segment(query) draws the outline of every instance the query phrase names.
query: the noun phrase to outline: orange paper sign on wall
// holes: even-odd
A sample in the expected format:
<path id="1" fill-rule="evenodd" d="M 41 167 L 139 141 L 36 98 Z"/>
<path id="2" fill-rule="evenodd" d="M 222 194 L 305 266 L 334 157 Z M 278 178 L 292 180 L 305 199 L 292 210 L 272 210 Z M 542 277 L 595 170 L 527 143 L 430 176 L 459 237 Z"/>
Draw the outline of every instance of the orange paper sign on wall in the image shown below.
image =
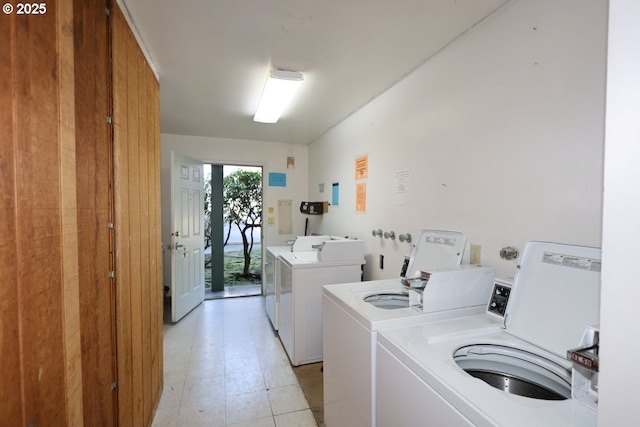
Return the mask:
<path id="1" fill-rule="evenodd" d="M 356 211 L 359 212 L 365 212 L 366 210 L 366 185 L 367 184 L 364 183 L 360 184 L 356 184 Z"/>
<path id="2" fill-rule="evenodd" d="M 355 180 L 367 178 L 368 174 L 368 156 L 365 155 L 356 159 L 355 164 Z"/>

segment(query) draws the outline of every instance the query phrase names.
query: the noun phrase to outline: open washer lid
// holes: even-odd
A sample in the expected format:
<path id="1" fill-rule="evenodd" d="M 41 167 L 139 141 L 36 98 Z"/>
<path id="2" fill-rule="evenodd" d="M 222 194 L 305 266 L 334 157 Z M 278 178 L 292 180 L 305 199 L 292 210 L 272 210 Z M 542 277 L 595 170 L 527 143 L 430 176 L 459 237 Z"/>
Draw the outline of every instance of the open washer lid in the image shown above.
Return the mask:
<path id="1" fill-rule="evenodd" d="M 409 264 L 405 276 L 407 279 L 415 277 L 416 271 L 434 268 L 448 267 L 460 265 L 466 244 L 466 237 L 463 232 L 444 230 L 421 229 L 412 252 Z"/>
<path id="2" fill-rule="evenodd" d="M 504 330 L 510 334 L 564 358 L 567 350 L 579 345 L 586 326 L 598 324 L 599 320 L 600 273 L 601 265 L 601 250 L 596 248 L 533 241 L 526 244 L 521 259 L 521 266 L 515 278 L 504 321 Z"/>

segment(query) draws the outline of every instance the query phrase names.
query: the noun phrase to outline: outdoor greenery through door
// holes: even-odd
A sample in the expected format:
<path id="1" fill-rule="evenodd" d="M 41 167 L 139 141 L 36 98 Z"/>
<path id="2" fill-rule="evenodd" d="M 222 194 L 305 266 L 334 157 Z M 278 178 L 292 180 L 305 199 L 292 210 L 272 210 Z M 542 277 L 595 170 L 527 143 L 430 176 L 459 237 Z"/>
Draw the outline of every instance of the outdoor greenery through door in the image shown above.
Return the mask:
<path id="1" fill-rule="evenodd" d="M 261 241 L 262 213 L 262 167 L 219 165 L 204 165 L 205 183 L 204 195 L 205 225 L 205 282 L 208 298 L 215 298 L 244 295 L 255 295 L 261 293 L 262 255 Z"/>

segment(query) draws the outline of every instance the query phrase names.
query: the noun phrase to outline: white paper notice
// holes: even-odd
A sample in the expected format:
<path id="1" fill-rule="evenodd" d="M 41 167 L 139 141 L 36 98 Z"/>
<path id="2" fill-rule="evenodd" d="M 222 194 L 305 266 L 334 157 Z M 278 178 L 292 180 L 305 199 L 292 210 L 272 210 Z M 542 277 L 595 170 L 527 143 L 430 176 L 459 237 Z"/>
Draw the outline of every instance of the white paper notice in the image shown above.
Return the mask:
<path id="1" fill-rule="evenodd" d="M 408 169 L 401 170 L 394 171 L 394 190 L 396 202 L 396 205 L 404 205 L 408 203 L 409 197 L 409 183 L 410 173 Z"/>

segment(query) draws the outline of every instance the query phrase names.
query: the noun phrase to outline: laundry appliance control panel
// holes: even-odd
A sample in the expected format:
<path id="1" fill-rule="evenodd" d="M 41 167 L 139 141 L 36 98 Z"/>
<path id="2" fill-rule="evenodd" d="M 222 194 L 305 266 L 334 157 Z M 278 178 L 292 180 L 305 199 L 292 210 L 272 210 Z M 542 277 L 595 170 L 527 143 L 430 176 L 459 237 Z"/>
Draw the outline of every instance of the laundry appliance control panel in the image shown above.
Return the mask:
<path id="1" fill-rule="evenodd" d="M 406 276 L 407 271 L 409 263 L 410 263 L 410 257 L 406 256 L 405 256 L 403 262 L 402 269 L 401 267 L 400 277 L 405 278 Z"/>
<path id="2" fill-rule="evenodd" d="M 504 318 L 512 286 L 512 283 L 501 279 L 495 279 L 493 289 L 487 308 L 487 314 L 494 316 L 501 318 Z"/>

